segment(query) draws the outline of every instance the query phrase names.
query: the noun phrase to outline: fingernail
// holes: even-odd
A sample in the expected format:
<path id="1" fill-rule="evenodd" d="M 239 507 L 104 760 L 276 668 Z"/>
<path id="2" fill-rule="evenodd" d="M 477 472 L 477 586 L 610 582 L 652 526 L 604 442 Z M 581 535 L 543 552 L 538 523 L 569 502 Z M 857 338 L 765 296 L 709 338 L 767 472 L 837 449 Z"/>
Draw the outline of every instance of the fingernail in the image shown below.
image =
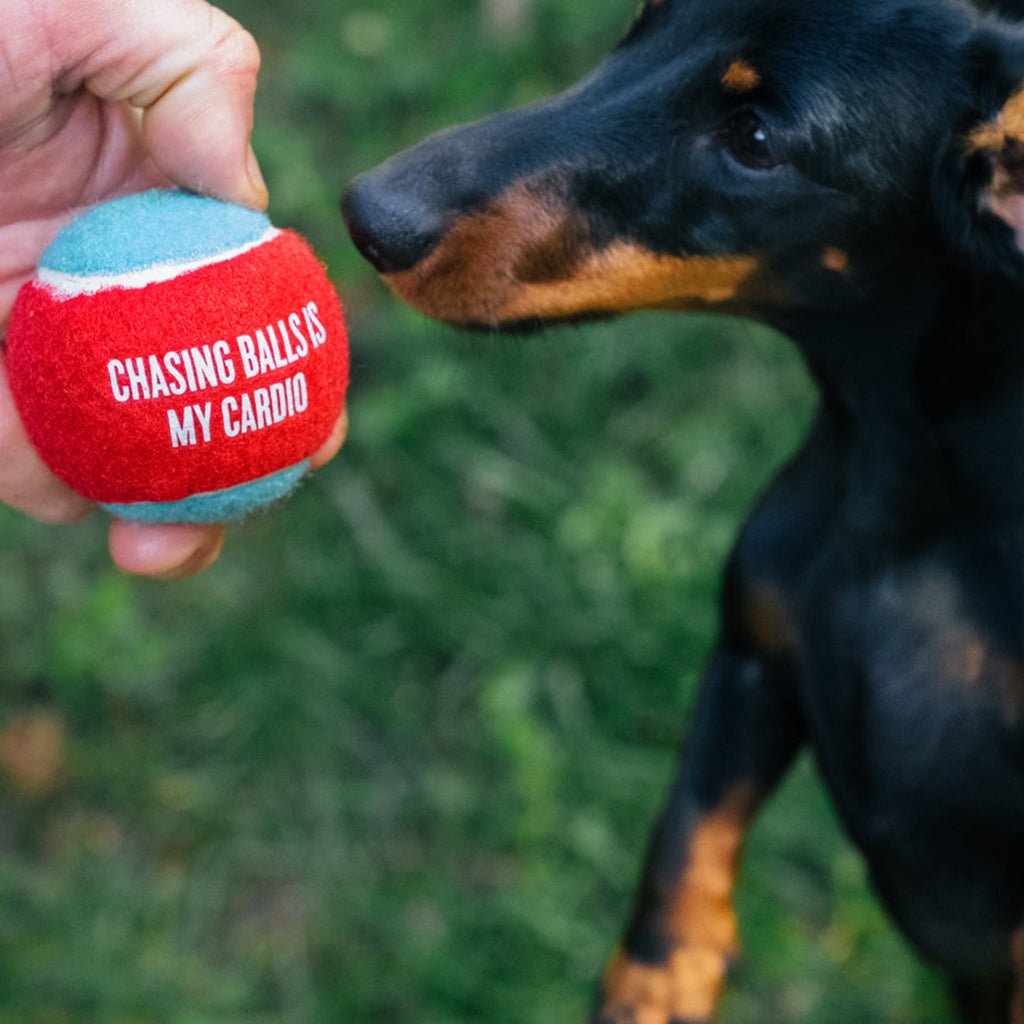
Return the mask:
<path id="1" fill-rule="evenodd" d="M 226 533 L 225 529 L 219 529 L 202 545 L 178 565 L 172 566 L 158 573 L 154 574 L 154 578 L 165 580 L 175 580 L 196 574 L 211 565 L 219 556 L 224 544 Z"/>
<path id="2" fill-rule="evenodd" d="M 153 525 L 114 519 L 111 524 L 109 541 L 111 556 L 116 566 L 123 572 L 161 579 L 175 579 L 200 571 L 216 559 L 223 544 L 225 531 L 223 527 L 200 527 L 183 524 Z"/>
<path id="3" fill-rule="evenodd" d="M 259 163 L 251 143 L 247 149 L 246 169 L 250 187 L 260 198 L 260 206 L 266 206 L 269 197 L 267 187 Z"/>

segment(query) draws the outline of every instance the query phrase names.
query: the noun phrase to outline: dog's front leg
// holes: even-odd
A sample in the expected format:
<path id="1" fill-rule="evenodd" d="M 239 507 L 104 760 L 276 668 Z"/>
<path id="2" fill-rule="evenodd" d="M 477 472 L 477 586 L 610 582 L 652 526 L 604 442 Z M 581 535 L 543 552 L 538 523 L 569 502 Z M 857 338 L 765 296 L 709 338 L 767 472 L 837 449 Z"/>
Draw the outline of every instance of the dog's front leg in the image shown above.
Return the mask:
<path id="1" fill-rule="evenodd" d="M 631 922 L 606 974 L 591 1024 L 701 1024 L 711 1021 L 730 961 L 737 951 L 737 928 L 732 898 L 743 837 L 759 803 L 788 767 L 804 736 L 802 720 L 786 671 L 756 657 L 720 651 L 710 665 L 691 731 L 669 799 L 653 835 Z"/>

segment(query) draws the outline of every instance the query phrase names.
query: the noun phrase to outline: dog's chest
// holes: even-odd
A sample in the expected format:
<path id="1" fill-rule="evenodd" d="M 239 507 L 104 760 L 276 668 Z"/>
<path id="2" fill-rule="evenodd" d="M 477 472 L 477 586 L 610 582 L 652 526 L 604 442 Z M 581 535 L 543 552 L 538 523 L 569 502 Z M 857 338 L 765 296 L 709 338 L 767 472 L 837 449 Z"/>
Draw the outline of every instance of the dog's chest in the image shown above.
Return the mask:
<path id="1" fill-rule="evenodd" d="M 978 550 L 955 546 L 864 576 L 822 573 L 830 587 L 807 595 L 801 650 L 800 686 L 813 746 L 848 831 L 862 849 L 885 901 L 915 940 L 940 960 L 991 964 L 1004 948 L 1003 936 L 1024 913 L 1024 762 L 1024 615 L 1014 624 L 1021 595 L 992 583 L 1009 584 L 1021 570 L 996 555 L 997 546 L 981 559 Z"/>
<path id="2" fill-rule="evenodd" d="M 952 543 L 872 573 L 845 579 L 833 577 L 829 592 L 810 596 L 801 684 L 816 747 L 831 776 L 838 778 L 848 810 L 868 820 L 894 815 L 951 824 L 961 819 L 1000 833 L 1024 847 L 1024 590 L 1021 585 L 1024 556 L 1011 533 L 1001 539 L 986 536 L 982 544 Z"/>

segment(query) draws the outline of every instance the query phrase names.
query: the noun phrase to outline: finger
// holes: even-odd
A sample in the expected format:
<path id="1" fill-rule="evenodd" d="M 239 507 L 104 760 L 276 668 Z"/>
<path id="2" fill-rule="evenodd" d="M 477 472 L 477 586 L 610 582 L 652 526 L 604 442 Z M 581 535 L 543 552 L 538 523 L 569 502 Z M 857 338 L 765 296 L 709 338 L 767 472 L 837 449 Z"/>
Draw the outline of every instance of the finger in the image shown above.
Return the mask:
<path id="1" fill-rule="evenodd" d="M 164 579 L 175 579 L 198 573 L 214 562 L 222 549 L 226 532 L 223 526 L 162 525 L 158 526 L 115 520 L 110 528 L 110 549 L 112 560 L 122 571 Z M 320 468 L 336 455 L 344 443 L 348 425 L 347 411 L 343 410 L 329 438 L 310 459 L 311 469 Z"/>
<path id="2" fill-rule="evenodd" d="M 16 410 L 7 385 L 6 369 L 0 360 L 0 503 L 6 504 L 42 521 L 54 523 L 67 523 L 81 519 L 93 508 L 92 504 L 72 491 L 49 471 L 30 443 Z"/>
<path id="3" fill-rule="evenodd" d="M 109 530 L 109 547 L 111 558 L 117 567 L 127 573 L 165 579 L 177 579 L 200 572 L 215 561 L 223 547 L 226 531 L 223 525 L 206 526 L 185 524 L 152 525 L 114 519 Z"/>
<path id="4" fill-rule="evenodd" d="M 313 455 L 310 460 L 310 468 L 315 470 L 321 468 L 337 455 L 344 443 L 347 436 L 348 426 L 348 418 L 347 409 L 343 409 L 328 439 Z"/>
<path id="5" fill-rule="evenodd" d="M 60 60 L 67 70 L 63 80 L 67 89 L 83 86 L 104 100 L 128 102 L 142 111 L 142 134 L 149 154 L 161 171 L 181 187 L 262 209 L 267 205 L 266 188 L 249 143 L 253 122 L 253 106 L 260 60 L 258 47 L 251 35 L 228 15 L 200 0 L 154 3 L 150 0 L 73 0 L 77 34 L 67 30 L 69 0 L 51 0 L 51 8 L 60 8 L 67 40 Z"/>

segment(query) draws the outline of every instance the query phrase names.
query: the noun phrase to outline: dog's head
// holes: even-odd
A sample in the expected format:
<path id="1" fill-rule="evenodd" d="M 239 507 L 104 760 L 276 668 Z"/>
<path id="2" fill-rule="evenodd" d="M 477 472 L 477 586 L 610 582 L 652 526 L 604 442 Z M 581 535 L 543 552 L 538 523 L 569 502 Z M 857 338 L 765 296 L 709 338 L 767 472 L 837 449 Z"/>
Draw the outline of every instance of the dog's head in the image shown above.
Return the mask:
<path id="1" fill-rule="evenodd" d="M 971 259 L 1019 276 L 1024 264 L 1013 233 L 1024 228 L 1024 104 L 1024 35 L 953 0 L 647 0 L 624 41 L 591 74 L 559 97 L 430 137 L 354 181 L 342 205 L 351 237 L 397 295 L 430 316 L 461 326 L 514 329 L 648 308 L 728 311 L 770 319 L 774 308 L 839 306 L 859 300 L 902 263 L 942 258 Z"/>

